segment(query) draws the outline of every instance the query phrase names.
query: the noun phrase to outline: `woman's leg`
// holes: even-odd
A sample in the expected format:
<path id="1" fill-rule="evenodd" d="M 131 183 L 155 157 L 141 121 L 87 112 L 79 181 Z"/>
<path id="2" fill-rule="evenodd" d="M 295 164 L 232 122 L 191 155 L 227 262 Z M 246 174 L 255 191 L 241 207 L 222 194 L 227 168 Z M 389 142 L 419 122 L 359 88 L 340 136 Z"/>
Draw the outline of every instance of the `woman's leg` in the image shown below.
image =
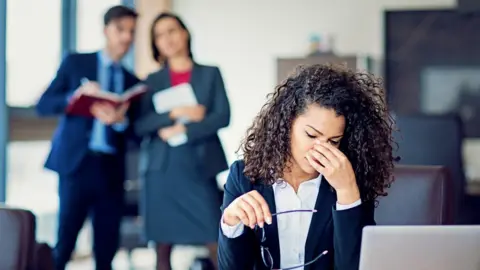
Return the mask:
<path id="1" fill-rule="evenodd" d="M 156 266 L 156 270 L 170 270 L 172 269 L 170 260 L 172 248 L 172 245 L 168 244 L 157 244 L 156 248 L 157 258 Z"/>
<path id="2" fill-rule="evenodd" d="M 218 270 L 218 265 L 217 250 L 218 246 L 217 243 L 210 243 L 206 245 L 209 251 L 210 259 L 212 262 L 216 270 L 217 268 Z"/>

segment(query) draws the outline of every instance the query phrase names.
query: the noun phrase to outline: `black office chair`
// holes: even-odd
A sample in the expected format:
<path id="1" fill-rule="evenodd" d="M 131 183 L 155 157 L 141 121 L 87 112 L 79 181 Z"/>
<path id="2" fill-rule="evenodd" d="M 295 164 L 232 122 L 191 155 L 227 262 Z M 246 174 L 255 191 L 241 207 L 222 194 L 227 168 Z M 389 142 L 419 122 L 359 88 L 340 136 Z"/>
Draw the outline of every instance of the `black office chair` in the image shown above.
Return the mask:
<path id="1" fill-rule="evenodd" d="M 450 172 L 453 182 L 455 211 L 454 218 L 456 224 L 474 224 L 478 209 L 475 203 L 475 198 L 466 195 L 466 179 L 464 171 L 463 158 L 463 145 L 464 136 L 462 119 L 456 114 L 433 115 L 419 114 L 402 115 L 402 114 L 393 115 L 401 132 L 396 132 L 394 136 L 399 145 L 398 149 L 395 154 L 401 157 L 399 164 L 410 165 L 436 165 L 445 166 Z"/>
<path id="2" fill-rule="evenodd" d="M 375 211 L 375 220 L 378 225 L 451 225 L 454 223 L 453 208 L 453 196 L 452 179 L 447 169 L 441 166 L 425 166 L 403 165 L 396 165 L 394 171 L 395 180 L 388 190 L 388 196 L 378 198 L 379 202 L 378 206 Z"/>

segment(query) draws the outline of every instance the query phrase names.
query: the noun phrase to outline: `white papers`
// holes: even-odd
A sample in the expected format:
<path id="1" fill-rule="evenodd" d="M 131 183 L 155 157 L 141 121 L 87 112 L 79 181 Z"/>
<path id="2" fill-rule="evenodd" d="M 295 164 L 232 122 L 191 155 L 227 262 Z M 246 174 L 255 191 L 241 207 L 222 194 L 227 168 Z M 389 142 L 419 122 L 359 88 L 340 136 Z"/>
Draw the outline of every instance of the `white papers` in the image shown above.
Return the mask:
<path id="1" fill-rule="evenodd" d="M 177 107 L 188 106 L 193 106 L 198 104 L 195 94 L 192 87 L 189 83 L 183 83 L 160 91 L 154 94 L 152 99 L 155 110 L 158 114 L 166 113 Z M 188 141 L 186 134 L 179 134 L 169 139 L 167 143 L 172 147 L 178 146 L 184 144 Z M 185 124 L 189 122 L 189 119 L 179 119 L 178 122 Z"/>
<path id="2" fill-rule="evenodd" d="M 160 114 L 165 113 L 177 107 L 198 105 L 197 100 L 194 92 L 192 86 L 188 83 L 183 83 L 158 92 L 153 95 L 153 102 L 156 112 Z"/>

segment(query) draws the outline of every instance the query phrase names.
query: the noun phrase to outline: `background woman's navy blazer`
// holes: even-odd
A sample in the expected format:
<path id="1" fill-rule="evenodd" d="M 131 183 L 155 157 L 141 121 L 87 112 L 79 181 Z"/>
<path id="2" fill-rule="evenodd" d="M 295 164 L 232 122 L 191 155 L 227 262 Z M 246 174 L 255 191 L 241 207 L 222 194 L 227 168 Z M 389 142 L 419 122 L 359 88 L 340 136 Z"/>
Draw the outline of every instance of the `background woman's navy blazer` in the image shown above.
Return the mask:
<path id="1" fill-rule="evenodd" d="M 169 113 L 156 114 L 152 100 L 153 96 L 158 92 L 167 89 L 172 85 L 168 66 L 156 72 L 149 75 L 145 82 L 151 89 L 142 99 L 139 111 L 140 116 L 134 125 L 136 133 L 143 138 L 140 162 L 139 166 L 142 178 L 142 199 L 140 203 L 140 207 L 144 220 L 144 228 L 147 239 L 159 243 L 197 245 L 216 242 L 220 215 L 220 200 L 219 191 L 216 180 L 216 174 L 229 168 L 223 148 L 217 133 L 219 129 L 228 126 L 230 119 L 230 107 L 220 70 L 216 67 L 201 65 L 195 63 L 191 72 L 190 82 L 198 103 L 206 107 L 206 114 L 202 121 L 185 124 L 186 129 L 187 143 L 174 147 L 170 146 L 157 135 L 159 129 L 173 125 L 174 121 L 169 117 Z"/>
<path id="2" fill-rule="evenodd" d="M 204 105 L 207 109 L 205 118 L 200 122 L 194 122 L 186 124 L 186 134 L 188 138 L 188 142 L 194 150 L 190 156 L 202 169 L 206 177 L 214 177 L 221 172 L 229 168 L 222 145 L 217 133 L 220 129 L 230 125 L 230 106 L 220 71 L 217 67 L 207 66 L 194 63 L 190 83 L 194 91 L 199 104 Z M 174 121 L 170 119 L 169 112 L 161 114 L 156 114 L 152 100 L 155 93 L 171 87 L 170 75 L 168 66 L 149 75 L 144 82 L 153 89 L 143 96 L 138 112 L 139 118 L 134 124 L 135 133 L 139 136 L 144 138 L 140 168 L 141 172 L 158 170 L 164 166 L 170 148 L 167 143 L 158 138 L 158 129 L 174 125 Z"/>
<path id="3" fill-rule="evenodd" d="M 326 249 L 329 253 L 313 264 L 305 267 L 305 270 L 322 270 L 326 269 L 347 270 L 359 269 L 359 262 L 362 232 L 364 226 L 375 224 L 374 217 L 374 203 L 363 203 L 359 206 L 347 210 L 335 211 L 336 194 L 325 179 L 321 184 L 315 207 L 319 211 L 313 215 L 305 247 L 305 262 L 310 261 Z M 260 237 L 258 233 L 246 226 L 244 233 L 239 237 L 231 239 L 225 237 L 220 228 L 218 256 L 220 269 L 227 270 L 267 269 L 262 262 L 259 243 Z M 272 187 L 259 184 L 252 184 L 248 178 L 243 175 L 244 162 L 240 160 L 232 164 L 225 188 L 225 194 L 222 207 L 222 211 L 236 198 L 252 190 L 257 190 L 266 200 L 272 213 L 275 213 L 276 206 Z M 277 221 L 274 215 L 272 225 L 265 225 L 266 241 L 265 245 L 269 248 L 274 261 L 274 268 L 280 268 L 280 253 L 278 236 Z"/>

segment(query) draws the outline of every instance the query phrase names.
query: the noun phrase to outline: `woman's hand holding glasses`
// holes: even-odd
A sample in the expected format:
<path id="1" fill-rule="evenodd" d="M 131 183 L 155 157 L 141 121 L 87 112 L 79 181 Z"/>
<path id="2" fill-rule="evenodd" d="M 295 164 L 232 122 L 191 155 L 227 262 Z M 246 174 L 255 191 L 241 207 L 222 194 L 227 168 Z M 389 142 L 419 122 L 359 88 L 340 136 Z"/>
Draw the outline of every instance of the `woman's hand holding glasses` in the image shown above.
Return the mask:
<path id="1" fill-rule="evenodd" d="M 234 226 L 240 223 L 240 222 L 249 227 L 253 229 L 257 225 L 263 228 L 264 223 L 271 224 L 272 222 L 272 215 L 270 211 L 267 203 L 265 200 L 257 191 L 253 190 L 237 198 L 224 210 L 223 219 L 224 223 L 230 226 Z"/>

